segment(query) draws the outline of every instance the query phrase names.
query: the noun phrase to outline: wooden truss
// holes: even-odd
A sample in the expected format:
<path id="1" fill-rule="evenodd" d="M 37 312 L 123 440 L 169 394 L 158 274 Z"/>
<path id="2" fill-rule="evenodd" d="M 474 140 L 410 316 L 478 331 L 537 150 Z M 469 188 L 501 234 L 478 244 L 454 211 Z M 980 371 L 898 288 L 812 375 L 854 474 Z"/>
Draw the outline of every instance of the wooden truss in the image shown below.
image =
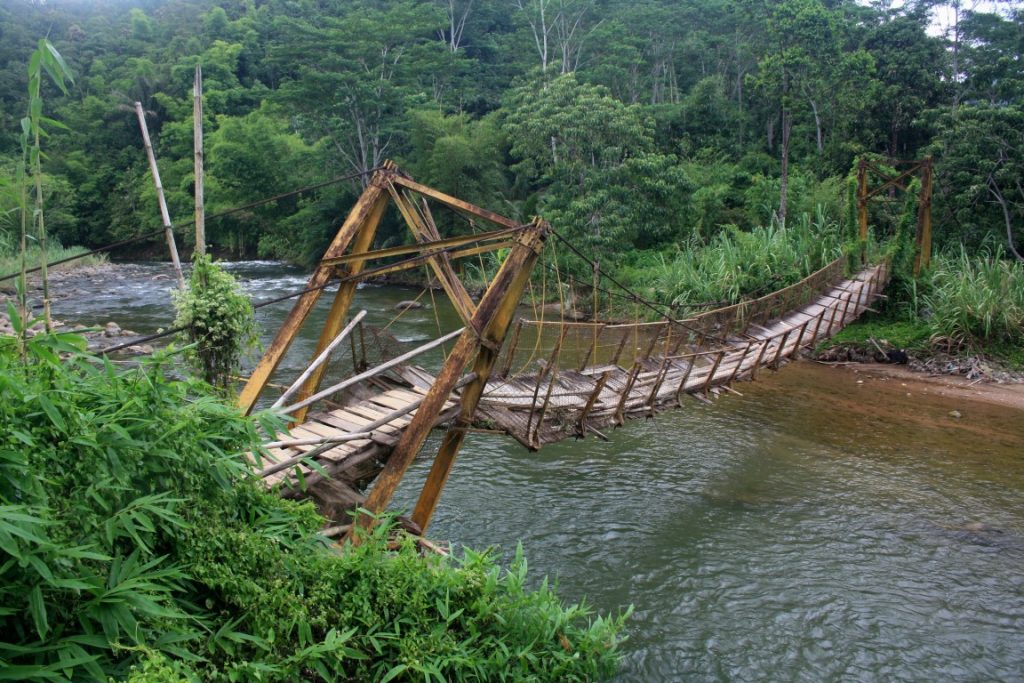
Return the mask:
<path id="1" fill-rule="evenodd" d="M 528 224 L 521 224 L 417 183 L 388 161 L 376 172 L 337 233 L 301 295 L 239 395 L 238 405 L 249 413 L 327 285 L 336 280 L 340 283 L 312 358 L 320 356 L 339 333 L 347 317 L 359 280 L 428 264 L 466 326 L 411 421 L 401 435 L 363 507 L 374 513 L 385 509 L 405 473 L 422 446 L 433 424 L 458 384 L 461 388 L 459 413 L 445 435 L 413 513 L 413 521 L 425 531 L 471 422 L 481 395 L 497 359 L 513 316 L 551 227 L 538 217 Z M 452 260 L 501 249 L 510 250 L 479 301 L 474 301 L 452 267 Z M 441 238 L 428 206 L 428 198 L 452 209 L 494 225 L 497 229 L 475 235 Z M 415 244 L 371 251 L 378 225 L 389 202 L 394 202 L 415 239 Z M 327 363 L 312 372 L 296 396 L 297 402 L 317 393 Z M 303 422 L 307 407 L 293 412 L 294 421 Z M 366 265 L 384 259 L 391 262 L 368 269 Z M 470 375 L 461 376 L 472 361 Z M 360 523 L 372 523 L 365 516 Z"/>
<path id="2" fill-rule="evenodd" d="M 868 236 L 868 201 L 885 191 L 898 189 L 907 192 L 909 179 L 918 174 L 921 180 L 918 198 L 918 208 L 914 270 L 914 275 L 918 276 L 922 268 L 926 268 L 930 263 L 932 247 L 931 208 L 933 185 L 932 157 L 929 156 L 922 160 L 894 160 L 887 162 L 896 171 L 887 171 L 862 156 L 858 165 L 858 208 L 859 238 L 862 244 L 866 243 Z M 870 182 L 872 173 L 878 180 L 878 184 L 872 187 Z M 864 256 L 862 249 L 862 262 Z"/>

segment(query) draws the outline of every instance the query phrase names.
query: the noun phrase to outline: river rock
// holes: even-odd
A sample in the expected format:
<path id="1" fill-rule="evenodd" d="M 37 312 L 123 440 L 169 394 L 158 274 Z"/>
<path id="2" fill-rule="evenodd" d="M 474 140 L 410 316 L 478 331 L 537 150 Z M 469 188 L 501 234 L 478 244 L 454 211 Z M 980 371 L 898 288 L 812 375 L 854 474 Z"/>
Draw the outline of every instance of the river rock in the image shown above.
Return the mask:
<path id="1" fill-rule="evenodd" d="M 417 301 L 411 300 L 399 301 L 395 306 L 393 310 L 398 311 L 412 310 L 416 310 L 424 308 L 423 304 Z"/>
<path id="2" fill-rule="evenodd" d="M 121 327 L 114 322 L 108 322 L 105 326 L 104 332 L 104 336 L 108 337 L 115 337 L 121 334 Z"/>

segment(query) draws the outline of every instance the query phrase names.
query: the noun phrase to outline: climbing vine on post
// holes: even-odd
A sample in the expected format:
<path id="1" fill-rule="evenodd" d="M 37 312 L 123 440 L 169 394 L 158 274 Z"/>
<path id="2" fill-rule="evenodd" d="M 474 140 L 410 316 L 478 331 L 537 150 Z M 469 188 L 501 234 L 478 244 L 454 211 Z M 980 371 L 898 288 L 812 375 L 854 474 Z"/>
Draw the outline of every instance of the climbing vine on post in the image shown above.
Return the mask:
<path id="1" fill-rule="evenodd" d="M 244 353 L 256 345 L 257 339 L 253 307 L 232 276 L 212 261 L 209 255 L 195 255 L 188 289 L 173 293 L 177 316 L 174 325 L 185 328 L 182 336 L 190 345 L 184 356 L 208 383 L 225 390 L 231 376 L 237 369 Z"/>

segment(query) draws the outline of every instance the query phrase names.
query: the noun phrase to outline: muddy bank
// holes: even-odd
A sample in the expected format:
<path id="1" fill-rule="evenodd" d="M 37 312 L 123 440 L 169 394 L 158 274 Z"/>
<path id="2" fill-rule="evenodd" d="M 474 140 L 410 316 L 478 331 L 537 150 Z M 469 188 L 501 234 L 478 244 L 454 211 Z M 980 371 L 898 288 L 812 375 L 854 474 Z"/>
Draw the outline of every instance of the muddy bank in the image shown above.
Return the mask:
<path id="1" fill-rule="evenodd" d="M 945 374 L 927 374 L 903 365 L 872 363 L 836 364 L 832 366 L 848 375 L 868 389 L 884 385 L 888 389 L 902 388 L 911 400 L 915 396 L 925 396 L 949 399 L 952 407 L 957 401 L 976 402 L 1024 410 L 1024 383 L 1019 381 L 998 383 L 980 378 L 972 379 L 957 375 Z M 955 406 L 950 412 L 956 412 Z"/>

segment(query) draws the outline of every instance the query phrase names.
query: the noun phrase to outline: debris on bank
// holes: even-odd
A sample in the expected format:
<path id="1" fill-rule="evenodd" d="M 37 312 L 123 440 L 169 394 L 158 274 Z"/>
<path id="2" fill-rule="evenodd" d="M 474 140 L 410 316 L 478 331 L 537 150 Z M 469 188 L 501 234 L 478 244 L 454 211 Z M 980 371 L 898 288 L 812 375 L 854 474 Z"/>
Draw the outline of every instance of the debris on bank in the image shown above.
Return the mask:
<path id="1" fill-rule="evenodd" d="M 822 349 L 812 356 L 814 360 L 824 363 L 844 364 L 867 363 L 882 363 L 906 365 L 909 370 L 933 376 L 960 376 L 970 380 L 1001 384 L 1011 384 L 1024 383 L 1024 373 L 1010 370 L 983 355 L 955 355 L 938 351 L 897 349 L 885 340 L 871 340 L 869 345 L 854 343 L 839 344 Z"/>

